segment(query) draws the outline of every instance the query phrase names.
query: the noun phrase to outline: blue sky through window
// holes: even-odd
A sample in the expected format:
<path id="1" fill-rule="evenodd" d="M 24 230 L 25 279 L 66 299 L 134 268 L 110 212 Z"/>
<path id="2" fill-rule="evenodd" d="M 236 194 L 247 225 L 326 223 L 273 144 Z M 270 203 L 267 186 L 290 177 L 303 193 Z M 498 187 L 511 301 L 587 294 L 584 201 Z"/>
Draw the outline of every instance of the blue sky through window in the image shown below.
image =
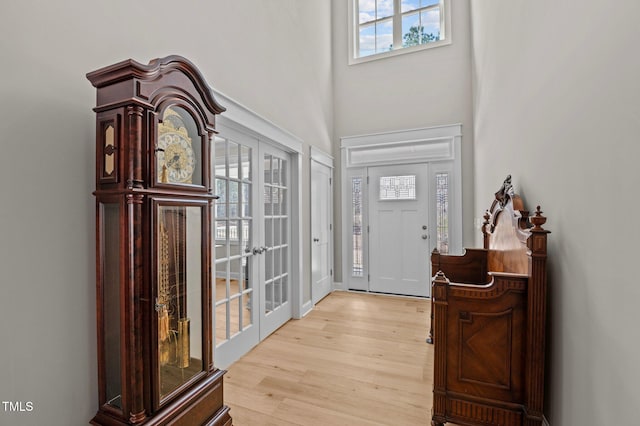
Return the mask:
<path id="1" fill-rule="evenodd" d="M 357 17 L 358 25 L 357 34 L 358 40 L 357 45 L 358 51 L 356 57 L 363 57 L 411 46 L 441 40 L 444 35 L 441 30 L 441 8 L 442 0 L 358 0 Z M 421 28 L 421 33 L 417 34 L 415 30 L 411 32 L 411 28 Z M 400 10 L 393 10 L 396 4 Z M 428 39 L 421 34 L 432 36 Z M 411 33 L 411 37 L 404 36 Z M 394 25 L 396 30 L 394 35 Z"/>
<path id="2" fill-rule="evenodd" d="M 393 26 L 391 20 L 385 20 L 385 21 L 374 23 L 367 25 L 361 25 L 359 33 L 360 56 L 365 56 L 390 50 L 393 43 Z"/>
<path id="3" fill-rule="evenodd" d="M 358 6 L 359 16 L 359 23 L 364 23 L 393 16 L 394 13 L 393 0 L 359 0 Z"/>
<path id="4" fill-rule="evenodd" d="M 421 8 L 425 7 L 439 4 L 439 0 L 401 0 L 401 11 L 402 13 Z"/>

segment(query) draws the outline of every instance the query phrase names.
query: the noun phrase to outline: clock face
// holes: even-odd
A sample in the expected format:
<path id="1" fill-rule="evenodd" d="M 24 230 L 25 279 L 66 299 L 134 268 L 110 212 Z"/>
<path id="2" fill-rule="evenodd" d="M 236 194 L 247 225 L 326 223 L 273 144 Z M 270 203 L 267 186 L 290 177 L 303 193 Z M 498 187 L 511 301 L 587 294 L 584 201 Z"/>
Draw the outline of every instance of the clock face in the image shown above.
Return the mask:
<path id="1" fill-rule="evenodd" d="M 157 158 L 158 172 L 161 182 L 176 183 L 191 183 L 195 165 L 195 158 L 191 143 L 186 137 L 179 133 L 172 132 L 168 132 L 159 136 L 158 141 L 158 154 Z"/>
<path id="2" fill-rule="evenodd" d="M 195 122 L 190 114 L 181 107 L 173 106 L 165 110 L 162 120 L 159 124 L 156 145 L 156 181 L 162 183 L 184 184 L 201 183 L 194 173 L 200 150 L 195 151 L 192 142 L 192 135 L 198 140 Z"/>

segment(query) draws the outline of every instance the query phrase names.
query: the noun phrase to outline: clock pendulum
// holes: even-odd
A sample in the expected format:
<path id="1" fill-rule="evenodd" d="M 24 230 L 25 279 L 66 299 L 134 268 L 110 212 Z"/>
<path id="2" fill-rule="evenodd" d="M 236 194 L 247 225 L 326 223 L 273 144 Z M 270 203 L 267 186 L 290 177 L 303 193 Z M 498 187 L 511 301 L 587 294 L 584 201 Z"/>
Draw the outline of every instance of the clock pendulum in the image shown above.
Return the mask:
<path id="1" fill-rule="evenodd" d="M 159 262 L 158 281 L 159 285 L 158 296 L 156 300 L 156 310 L 158 315 L 159 360 L 161 365 L 165 365 L 169 362 L 170 354 L 170 329 L 169 308 L 170 299 L 169 276 L 169 239 L 165 223 L 163 210 L 161 208 L 159 220 Z"/>
<path id="2" fill-rule="evenodd" d="M 183 368 L 188 368 L 190 361 L 190 319 L 182 316 L 186 307 L 186 280 L 181 280 L 178 274 L 178 269 L 181 260 L 179 248 L 182 242 L 181 240 L 180 223 L 182 221 L 178 216 L 182 216 L 182 212 L 176 209 L 174 217 L 175 221 L 175 244 L 174 248 L 175 264 L 176 295 L 177 317 L 177 340 L 176 355 L 178 367 Z M 184 310 L 182 306 L 184 302 Z"/>

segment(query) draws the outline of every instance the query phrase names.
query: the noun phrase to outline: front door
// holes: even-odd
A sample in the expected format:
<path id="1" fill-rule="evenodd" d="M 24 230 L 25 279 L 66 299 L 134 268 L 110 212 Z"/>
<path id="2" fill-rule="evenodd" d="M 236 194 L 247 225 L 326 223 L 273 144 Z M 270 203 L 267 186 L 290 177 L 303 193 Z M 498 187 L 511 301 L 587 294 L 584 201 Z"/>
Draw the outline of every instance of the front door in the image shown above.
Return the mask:
<path id="1" fill-rule="evenodd" d="M 429 247 L 428 210 L 429 202 L 428 167 L 425 163 L 375 167 L 368 168 L 369 180 L 369 239 L 370 291 L 403 295 L 428 296 L 430 292 L 429 283 Z"/>
<path id="2" fill-rule="evenodd" d="M 213 303 L 215 312 L 214 321 L 214 361 L 217 367 L 225 368 L 243 355 L 291 317 L 289 270 L 289 196 L 288 189 L 289 163 L 288 154 L 270 147 L 243 133 L 221 127 L 219 135 L 214 138 L 215 148 L 214 160 L 215 192 L 220 198 L 216 201 L 214 211 L 214 267 Z"/>

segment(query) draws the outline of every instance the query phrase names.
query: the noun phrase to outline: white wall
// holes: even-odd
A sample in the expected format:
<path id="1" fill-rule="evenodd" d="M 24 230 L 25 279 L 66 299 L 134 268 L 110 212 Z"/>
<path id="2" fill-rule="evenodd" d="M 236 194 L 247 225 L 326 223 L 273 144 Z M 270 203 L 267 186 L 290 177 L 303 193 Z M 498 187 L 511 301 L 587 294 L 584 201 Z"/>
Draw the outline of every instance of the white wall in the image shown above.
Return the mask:
<path id="1" fill-rule="evenodd" d="M 473 149 L 471 95 L 470 28 L 469 1 L 452 0 L 452 44 L 384 59 L 348 66 L 348 0 L 333 0 L 333 46 L 335 121 L 335 142 L 334 155 L 338 162 L 336 166 L 336 181 L 340 183 L 340 137 L 461 123 L 463 127 L 462 150 L 463 185 L 463 206 L 473 206 Z M 340 189 L 336 186 L 335 202 L 336 236 L 336 271 L 342 271 L 342 257 L 340 212 L 342 207 Z M 474 212 L 466 208 L 463 213 L 463 242 L 467 245 L 473 241 L 473 222 Z"/>
<path id="2" fill-rule="evenodd" d="M 635 1 L 604 2 L 600 0 L 573 2 L 544 1 L 474 0 L 472 4 L 474 76 L 474 116 L 476 212 L 486 207 L 507 173 L 511 173 L 517 191 L 521 192 L 531 210 L 539 203 L 548 219 L 546 227 L 552 231 L 549 238 L 550 334 L 547 416 L 552 426 L 619 424 L 638 424 L 640 369 L 640 347 L 637 314 L 640 291 L 637 270 L 640 235 L 634 216 L 639 209 L 640 157 L 640 56 L 638 52 L 640 3 Z"/>
<path id="3" fill-rule="evenodd" d="M 146 64 L 150 59 L 171 54 L 182 54 L 197 65 L 211 85 L 304 140 L 306 153 L 310 143 L 330 153 L 332 140 L 331 3 L 321 0 L 180 1 L 129 1 L 91 2 L 76 0 L 45 2 L 28 0 L 3 4 L 0 29 L 1 80 L 0 86 L 0 224 L 0 401 L 32 401 L 33 412 L 8 414 L 0 402 L 0 424 L 23 425 L 45 424 L 66 426 L 86 424 L 97 410 L 95 303 L 94 182 L 95 90 L 85 78 L 85 73 L 129 57 Z M 310 240 L 304 254 L 305 300 L 310 299 Z M 303 230 L 309 235 L 309 194 L 303 190 Z M 309 163 L 303 160 L 303 188 L 309 188 Z"/>

